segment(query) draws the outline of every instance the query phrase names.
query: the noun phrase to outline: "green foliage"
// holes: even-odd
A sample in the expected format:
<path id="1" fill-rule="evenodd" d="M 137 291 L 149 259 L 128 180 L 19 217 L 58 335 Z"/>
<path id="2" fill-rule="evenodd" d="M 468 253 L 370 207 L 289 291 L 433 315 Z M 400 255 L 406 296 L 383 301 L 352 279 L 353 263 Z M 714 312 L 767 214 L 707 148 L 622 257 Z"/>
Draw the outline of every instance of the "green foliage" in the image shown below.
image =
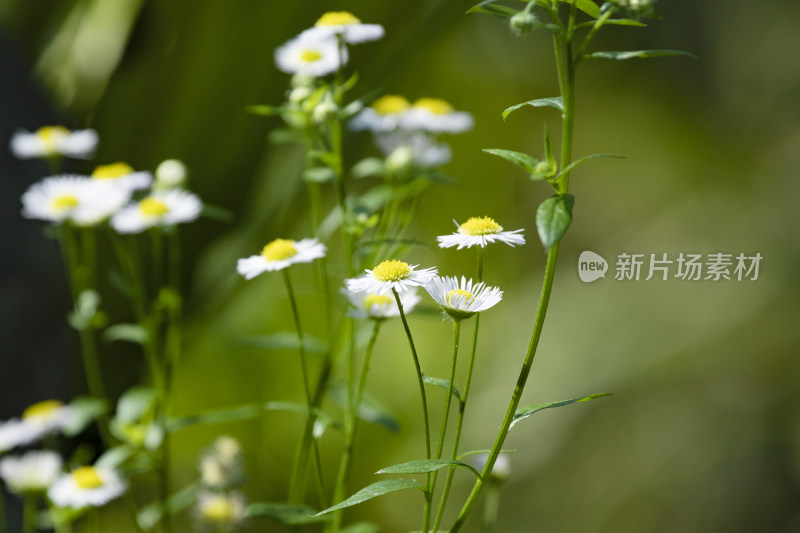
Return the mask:
<path id="1" fill-rule="evenodd" d="M 480 477 L 480 473 L 472 466 L 458 460 L 450 459 L 423 459 L 421 460 L 415 460 L 399 464 L 384 468 L 376 472 L 376 474 L 417 474 L 433 472 L 451 466 L 464 467 L 473 472 L 476 476 Z"/>
<path id="2" fill-rule="evenodd" d="M 62 430 L 65 436 L 69 437 L 73 437 L 79 434 L 92 422 L 106 413 L 108 409 L 107 400 L 87 397 L 77 397 L 70 402 L 71 416 Z"/>
<path id="3" fill-rule="evenodd" d="M 563 195 L 554 195 L 542 202 L 537 211 L 536 220 L 537 227 L 540 239 L 546 252 L 557 242 L 561 239 L 567 230 L 572 220 L 572 210 L 574 203 L 574 196 L 570 194 Z"/>
<path id="4" fill-rule="evenodd" d="M 531 416 L 537 412 L 546 409 L 569 405 L 575 403 L 579 403 L 602 397 L 610 396 L 613 394 L 607 393 L 600 393 L 587 396 L 561 401 L 542 404 L 533 404 L 518 409 L 515 413 L 511 424 L 511 428 L 515 427 L 515 425 Z"/>
<path id="5" fill-rule="evenodd" d="M 152 502 L 141 508 L 137 514 L 136 519 L 139 528 L 145 531 L 150 531 L 162 521 L 166 515 L 174 515 L 186 510 L 194 504 L 197 500 L 197 494 L 200 484 L 194 483 L 168 496 L 165 506 L 159 501 Z"/>
<path id="6" fill-rule="evenodd" d="M 282 331 L 271 334 L 259 336 L 245 337 L 238 339 L 239 344 L 265 350 L 298 350 L 300 345 L 297 334 L 289 331 Z M 327 349 L 327 345 L 319 339 L 308 335 L 303 335 L 304 347 L 307 352 L 316 353 L 324 353 Z"/>
<path id="7" fill-rule="evenodd" d="M 103 338 L 109 342 L 122 341 L 143 345 L 147 342 L 149 336 L 146 328 L 138 324 L 121 323 L 110 326 L 103 333 Z"/>
<path id="8" fill-rule="evenodd" d="M 385 428 L 394 433 L 399 432 L 400 427 L 395 417 L 366 393 L 363 393 L 361 402 L 356 411 L 357 417 L 366 422 L 376 424 Z M 329 391 L 330 396 L 339 406 L 343 408 L 347 405 L 348 397 L 346 384 L 340 383 L 332 385 Z"/>
<path id="9" fill-rule="evenodd" d="M 345 500 L 317 514 L 317 516 L 341 509 L 354 506 L 382 495 L 402 490 L 414 488 L 425 491 L 425 486 L 416 481 L 408 479 L 390 479 L 374 483 L 364 488 Z"/>
<path id="10" fill-rule="evenodd" d="M 584 163 L 590 160 L 600 158 L 620 158 L 624 160 L 625 156 L 616 154 L 604 153 L 599 154 L 593 154 L 579 158 L 571 163 L 557 174 L 556 179 L 560 178 L 561 176 L 571 172 L 575 168 Z"/>
<path id="11" fill-rule="evenodd" d="M 330 520 L 330 516 L 321 516 L 317 515 L 317 511 L 307 506 L 287 503 L 254 503 L 249 505 L 246 510 L 246 516 L 253 518 L 266 518 L 285 525 L 298 525 L 318 523 Z"/>
<path id="12" fill-rule="evenodd" d="M 560 97 L 551 97 L 549 98 L 541 98 L 527 101 L 510 107 L 504 110 L 502 114 L 503 120 L 506 120 L 509 115 L 515 111 L 525 106 L 538 107 L 549 107 L 557 110 L 563 113 L 564 109 L 563 104 L 563 99 Z"/>
<path id="13" fill-rule="evenodd" d="M 436 378 L 424 375 L 423 380 L 424 382 L 441 388 L 447 391 L 449 390 L 457 400 L 461 401 L 461 395 L 458 389 L 455 385 L 451 386 L 449 380 L 444 379 L 440 378 Z"/>
<path id="14" fill-rule="evenodd" d="M 678 50 L 640 50 L 636 51 L 600 51 L 594 52 L 581 56 L 582 59 L 601 59 L 624 60 L 639 58 L 652 58 L 672 56 L 684 56 L 696 58 L 694 54 Z"/>

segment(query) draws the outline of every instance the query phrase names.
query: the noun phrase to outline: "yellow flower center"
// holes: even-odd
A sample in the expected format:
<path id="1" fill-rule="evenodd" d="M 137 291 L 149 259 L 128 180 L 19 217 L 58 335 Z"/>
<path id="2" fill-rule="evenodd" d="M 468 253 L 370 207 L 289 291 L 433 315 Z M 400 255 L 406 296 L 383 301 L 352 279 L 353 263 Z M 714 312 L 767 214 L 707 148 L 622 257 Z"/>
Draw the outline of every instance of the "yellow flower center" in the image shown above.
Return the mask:
<path id="1" fill-rule="evenodd" d="M 449 292 L 445 299 L 445 304 L 451 307 L 460 300 L 465 304 L 474 298 L 474 295 L 467 291 L 462 289 L 454 289 Z"/>
<path id="2" fill-rule="evenodd" d="M 425 109 L 436 115 L 445 115 L 453 112 L 453 108 L 446 100 L 431 98 L 419 98 L 414 104 L 415 107 Z"/>
<path id="3" fill-rule="evenodd" d="M 493 219 L 489 217 L 472 217 L 459 226 L 462 233 L 475 236 L 479 235 L 496 234 L 504 229 Z"/>
<path id="4" fill-rule="evenodd" d="M 58 196 L 53 200 L 52 204 L 53 208 L 58 209 L 68 209 L 76 207 L 79 203 L 78 199 L 73 195 L 67 194 L 63 194 Z"/>
<path id="5" fill-rule="evenodd" d="M 155 197 L 148 197 L 139 202 L 139 209 L 141 214 L 145 216 L 152 216 L 157 217 L 168 213 L 169 209 L 163 201 Z"/>
<path id="6" fill-rule="evenodd" d="M 288 259 L 294 256 L 298 253 L 293 241 L 284 239 L 276 239 L 264 247 L 262 251 L 262 255 L 268 262 L 280 261 Z"/>
<path id="7" fill-rule="evenodd" d="M 93 172 L 91 176 L 96 179 L 116 179 L 130 174 L 134 172 L 134 169 L 126 163 L 119 162 L 111 164 L 98 166 Z"/>
<path id="8" fill-rule="evenodd" d="M 26 408 L 23 413 L 22 418 L 25 419 L 46 418 L 48 417 L 64 406 L 64 404 L 57 400 L 47 400 L 32 405 Z"/>
<path id="9" fill-rule="evenodd" d="M 373 273 L 374 277 L 380 281 L 386 282 L 389 281 L 399 281 L 408 278 L 411 272 L 409 264 L 398 260 L 388 260 L 382 262 L 374 268 Z"/>
<path id="10" fill-rule="evenodd" d="M 46 152 L 53 153 L 55 152 L 55 141 L 59 138 L 69 135 L 69 130 L 62 126 L 46 126 L 38 129 L 36 135 L 43 144 Z"/>
<path id="11" fill-rule="evenodd" d="M 308 63 L 312 63 L 320 60 L 323 56 L 319 51 L 315 50 L 304 50 L 301 54 L 300 59 L 304 62 Z"/>
<path id="12" fill-rule="evenodd" d="M 404 111 L 410 107 L 410 102 L 404 97 L 396 95 L 384 95 L 376 100 L 371 107 L 378 113 L 382 115 L 396 114 Z"/>
<path id="13" fill-rule="evenodd" d="M 365 309 L 370 310 L 374 304 L 380 306 L 390 304 L 393 300 L 392 298 L 386 295 L 368 294 L 365 298 L 363 304 Z"/>
<path id="14" fill-rule="evenodd" d="M 76 485 L 81 489 L 95 489 L 103 486 L 103 481 L 97 470 L 91 466 L 83 466 L 85 467 L 80 467 L 73 471 L 71 475 Z"/>
<path id="15" fill-rule="evenodd" d="M 205 521 L 220 524 L 224 524 L 233 521 L 234 517 L 234 512 L 233 505 L 225 498 L 221 496 L 216 496 L 212 499 L 205 502 L 201 510 L 202 517 Z"/>
<path id="16" fill-rule="evenodd" d="M 359 19 L 350 13 L 345 11 L 341 11 L 337 12 L 328 12 L 322 15 L 315 24 L 316 27 L 333 26 L 357 24 L 361 23 L 360 19 Z"/>

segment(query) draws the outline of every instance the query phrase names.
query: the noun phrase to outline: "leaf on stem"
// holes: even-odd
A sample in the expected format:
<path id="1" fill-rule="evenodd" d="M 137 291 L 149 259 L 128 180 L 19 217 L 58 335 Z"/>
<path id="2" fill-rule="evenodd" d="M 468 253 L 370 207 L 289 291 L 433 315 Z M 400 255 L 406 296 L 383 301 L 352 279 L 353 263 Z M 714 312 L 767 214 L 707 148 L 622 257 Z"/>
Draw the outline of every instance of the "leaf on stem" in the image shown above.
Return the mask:
<path id="1" fill-rule="evenodd" d="M 296 332 L 282 331 L 267 335 L 245 337 L 238 339 L 239 343 L 245 345 L 265 350 L 298 350 L 300 346 Z M 304 347 L 307 352 L 316 353 L 324 353 L 327 348 L 325 343 L 321 340 L 308 335 L 304 335 Z"/>
<path id="2" fill-rule="evenodd" d="M 581 158 L 571 163 L 566 167 L 560 171 L 556 177 L 556 179 L 560 178 L 564 174 L 571 172 L 575 168 L 580 165 L 592 159 L 603 158 L 620 158 L 624 160 L 625 156 L 617 154 L 605 153 L 598 154 L 592 154 Z"/>
<path id="3" fill-rule="evenodd" d="M 459 391 L 457 387 L 453 386 L 451 388 L 449 380 L 440 378 L 436 378 L 428 376 L 423 376 L 423 380 L 424 382 L 441 388 L 445 390 L 445 391 L 450 390 L 454 397 L 460 401 L 461 401 L 461 396 Z"/>
<path id="4" fill-rule="evenodd" d="M 358 522 L 340 530 L 340 533 L 377 533 L 381 530 L 377 524 L 366 522 Z"/>
<path id="5" fill-rule="evenodd" d="M 489 449 L 481 449 L 479 450 L 474 450 L 463 453 L 458 456 L 458 461 L 462 459 L 469 456 L 479 454 L 488 454 L 493 450 Z M 506 449 L 501 449 L 499 453 L 514 453 L 518 450 Z"/>
<path id="6" fill-rule="evenodd" d="M 330 517 L 324 517 L 316 516 L 317 511 L 307 506 L 287 503 L 270 503 L 254 503 L 249 505 L 246 510 L 246 517 L 268 518 L 284 525 L 298 525 L 316 523 L 327 521 Z"/>
<path id="7" fill-rule="evenodd" d="M 357 409 L 357 415 L 362 421 L 379 425 L 387 429 L 393 433 L 397 433 L 400 429 L 399 424 L 392 414 L 365 393 L 362 393 L 362 398 L 361 403 Z M 329 393 L 334 402 L 344 409 L 349 399 L 347 392 L 347 386 L 342 383 L 334 384 L 329 388 Z"/>
<path id="8" fill-rule="evenodd" d="M 520 11 L 501 4 L 496 4 L 497 0 L 485 0 L 470 8 L 466 13 L 479 13 L 488 14 L 505 19 L 509 19 Z"/>
<path id="9" fill-rule="evenodd" d="M 65 436 L 69 437 L 73 437 L 79 434 L 95 419 L 106 413 L 108 406 L 106 400 L 88 397 L 80 397 L 70 401 L 70 417 L 62 430 Z"/>
<path id="10" fill-rule="evenodd" d="M 602 397 L 610 396 L 613 394 L 607 393 L 600 393 L 587 396 L 561 401 L 542 404 L 536 404 L 530 405 L 520 408 L 515 412 L 510 428 L 513 428 L 517 424 L 535 413 L 544 409 L 553 408 L 583 402 Z"/>
<path id="11" fill-rule="evenodd" d="M 374 483 L 362 489 L 350 497 L 340 503 L 320 512 L 316 516 L 332 512 L 336 510 L 353 506 L 382 495 L 402 490 L 413 488 L 419 489 L 425 492 L 425 486 L 415 480 L 405 479 L 390 479 Z"/>
<path id="12" fill-rule="evenodd" d="M 636 58 L 650 58 L 672 56 L 685 56 L 697 59 L 695 55 L 688 52 L 677 50 L 639 50 L 637 51 L 599 51 L 587 54 L 581 57 L 585 59 L 601 59 L 626 60 Z"/>
<path id="13" fill-rule="evenodd" d="M 594 1 L 590 0 L 562 0 L 566 3 L 571 4 L 575 4 L 577 8 L 593 18 L 597 19 L 600 15 L 600 8 Z"/>
<path id="14" fill-rule="evenodd" d="M 537 211 L 536 222 L 540 239 L 546 251 L 549 251 L 552 246 L 561 239 L 567 230 L 572 220 L 572 210 L 574 203 L 574 196 L 569 193 L 564 195 L 554 195 L 544 201 L 539 207 Z"/>
<path id="15" fill-rule="evenodd" d="M 124 341 L 139 344 L 145 344 L 148 339 L 148 333 L 145 327 L 138 324 L 122 323 L 111 326 L 104 331 L 102 335 L 103 339 L 109 342 L 120 341 Z"/>
<path id="16" fill-rule="evenodd" d="M 537 171 L 537 166 L 540 162 L 540 161 L 524 153 L 503 149 L 483 149 L 484 152 L 500 157 L 518 166 L 533 176 Z"/>
<path id="17" fill-rule="evenodd" d="M 333 169 L 328 167 L 316 167 L 305 170 L 302 175 L 305 181 L 319 183 L 331 182 L 335 180 L 335 173 Z"/>
<path id="18" fill-rule="evenodd" d="M 643 27 L 647 27 L 647 24 L 633 19 L 608 19 L 603 22 L 603 25 L 615 25 L 624 26 Z M 587 21 L 576 25 L 576 28 L 580 28 L 591 27 L 595 25 L 595 21 Z"/>
<path id="19" fill-rule="evenodd" d="M 421 460 L 415 460 L 384 468 L 376 472 L 376 474 L 415 474 L 430 473 L 449 466 L 458 466 L 467 468 L 480 478 L 480 473 L 472 466 L 458 460 L 450 459 L 423 459 Z"/>
<path id="20" fill-rule="evenodd" d="M 263 116 L 279 116 L 286 112 L 285 108 L 281 106 L 259 105 L 251 105 L 246 107 L 246 111 L 251 114 Z"/>
<path id="21" fill-rule="evenodd" d="M 502 116 L 504 121 L 510 114 L 519 109 L 526 106 L 537 107 L 549 107 L 557 110 L 563 113 L 564 109 L 563 104 L 563 99 L 560 97 L 551 97 L 547 98 L 543 98 L 527 101 L 510 107 L 504 110 Z"/>

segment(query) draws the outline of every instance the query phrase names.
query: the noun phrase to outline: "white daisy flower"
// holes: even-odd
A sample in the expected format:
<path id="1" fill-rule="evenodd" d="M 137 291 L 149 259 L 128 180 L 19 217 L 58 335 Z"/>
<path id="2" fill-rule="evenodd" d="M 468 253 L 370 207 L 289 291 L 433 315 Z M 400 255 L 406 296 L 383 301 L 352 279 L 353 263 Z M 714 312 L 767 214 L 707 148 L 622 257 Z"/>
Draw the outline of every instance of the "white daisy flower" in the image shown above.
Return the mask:
<path id="1" fill-rule="evenodd" d="M 112 227 L 119 233 L 139 233 L 151 227 L 187 223 L 196 220 L 201 213 L 203 205 L 200 199 L 194 194 L 178 189 L 172 189 L 164 191 L 158 191 L 143 199 L 120 210 L 111 220 Z"/>
<path id="2" fill-rule="evenodd" d="M 35 132 L 21 131 L 16 132 L 12 137 L 10 147 L 15 156 L 21 159 L 38 158 L 47 158 L 57 156 L 65 156 L 77 158 L 90 158 L 98 144 L 98 137 L 96 132 L 90 129 L 71 131 L 62 126 L 44 126 Z"/>
<path id="3" fill-rule="evenodd" d="M 93 172 L 91 177 L 97 180 L 106 180 L 110 183 L 114 183 L 132 190 L 139 190 L 148 188 L 153 181 L 153 177 L 150 172 L 142 171 L 135 171 L 130 165 L 120 162 L 111 164 L 98 166 Z"/>
<path id="4" fill-rule="evenodd" d="M 314 27 L 304 31 L 300 36 L 312 37 L 318 39 L 325 39 L 340 35 L 343 41 L 349 44 L 355 44 L 382 39 L 385 33 L 383 26 L 376 24 L 364 24 L 356 17 L 349 12 L 341 11 L 339 12 L 328 12 L 322 15 L 316 22 Z"/>
<path id="5" fill-rule="evenodd" d="M 85 466 L 75 469 L 71 473 L 62 475 L 48 490 L 48 497 L 57 507 L 78 509 L 88 507 L 99 507 L 120 496 L 127 490 L 127 484 L 115 470 L 92 466 Z"/>
<path id="6" fill-rule="evenodd" d="M 512 246 L 525 244 L 525 240 L 522 234 L 523 229 L 511 231 L 503 231 L 503 227 L 490 217 L 472 217 L 460 225 L 454 219 L 454 222 L 458 228 L 457 232 L 450 235 L 438 236 L 437 241 L 441 248 L 449 248 L 455 246 L 459 250 L 465 247 L 479 246 L 484 247 L 489 243 L 500 241 Z"/>
<path id="7" fill-rule="evenodd" d="M 50 177 L 32 185 L 23 195 L 21 199 L 23 206 L 22 215 L 27 218 L 37 219 L 57 223 L 69 221 L 81 226 L 91 226 L 103 221 L 115 213 L 130 200 L 131 191 L 110 183 L 95 181 L 82 176 L 63 175 Z"/>
<path id="8" fill-rule="evenodd" d="M 348 60 L 347 48 L 342 47 L 340 51 L 336 39 L 320 39 L 313 36 L 305 36 L 301 35 L 293 39 L 276 49 L 275 54 L 276 65 L 281 71 L 292 74 L 297 74 L 306 76 L 321 77 L 336 71 L 340 69 L 340 53 L 343 66 Z"/>
<path id="9" fill-rule="evenodd" d="M 214 526 L 217 530 L 228 531 L 235 529 L 243 522 L 245 517 L 246 503 L 244 496 L 240 492 L 234 491 L 227 493 L 212 492 L 202 492 L 198 495 L 197 512 L 198 517 L 204 522 Z"/>
<path id="10" fill-rule="evenodd" d="M 275 271 L 284 269 L 296 263 L 306 263 L 325 256 L 327 247 L 314 238 L 297 241 L 282 239 L 276 239 L 266 245 L 262 250 L 261 254 L 239 259 L 237 263 L 237 272 L 249 280 L 267 271 Z"/>
<path id="11" fill-rule="evenodd" d="M 25 434 L 19 434 L 24 438 L 30 439 L 30 442 L 37 440 L 47 434 L 59 432 L 71 421 L 75 411 L 69 406 L 57 400 L 46 400 L 32 405 L 23 410 L 22 419 Z"/>
<path id="12" fill-rule="evenodd" d="M 400 316 L 399 309 L 393 296 L 385 294 L 378 295 L 378 294 L 366 292 L 351 292 L 343 289 L 342 292 L 346 294 L 352 306 L 347 315 L 356 318 L 366 318 L 378 320 Z M 405 313 L 410 313 L 414 309 L 421 299 L 415 287 L 408 290 L 400 293 L 400 299 Z"/>
<path id="13" fill-rule="evenodd" d="M 375 143 L 382 152 L 389 158 L 398 158 L 397 154 L 401 154 L 406 157 L 416 166 L 422 168 L 433 168 L 446 164 L 451 158 L 451 149 L 445 144 L 436 142 L 423 132 L 406 132 L 401 130 L 387 133 L 380 133 L 375 135 Z"/>
<path id="14" fill-rule="evenodd" d="M 446 100 L 431 98 L 421 98 L 415 102 L 413 106 L 402 117 L 401 126 L 406 129 L 427 131 L 435 133 L 460 133 L 473 129 L 474 121 L 471 113 L 456 111 Z"/>
<path id="15" fill-rule="evenodd" d="M 456 320 L 461 320 L 470 317 L 476 313 L 484 311 L 492 307 L 501 301 L 503 293 L 499 288 L 486 286 L 483 282 L 476 284 L 462 276 L 460 281 L 455 277 L 437 277 L 436 277 L 424 286 L 431 296 L 449 316 Z"/>
<path id="16" fill-rule="evenodd" d="M 62 459 L 57 453 L 50 451 L 31 451 L 21 456 L 10 456 L 0 460 L 0 476 L 12 492 L 19 494 L 42 492 L 52 485 L 62 472 Z"/>
<path id="17" fill-rule="evenodd" d="M 423 286 L 438 275 L 435 267 L 419 270 L 414 270 L 420 265 L 410 265 L 405 262 L 397 260 L 388 260 L 382 262 L 371 270 L 366 269 L 367 276 L 346 280 L 347 289 L 352 292 L 365 292 L 380 295 L 391 293 L 392 289 L 400 293 L 406 291 L 415 286 Z"/>
<path id="18" fill-rule="evenodd" d="M 16 418 L 0 423 L 0 455 L 18 446 L 23 446 L 35 441 L 37 437 L 34 431 L 22 421 Z"/>
<path id="19" fill-rule="evenodd" d="M 370 106 L 361 110 L 350 122 L 350 130 L 357 131 L 387 132 L 397 129 L 405 112 L 411 108 L 411 104 L 406 98 L 396 95 L 385 95 L 375 100 Z"/>

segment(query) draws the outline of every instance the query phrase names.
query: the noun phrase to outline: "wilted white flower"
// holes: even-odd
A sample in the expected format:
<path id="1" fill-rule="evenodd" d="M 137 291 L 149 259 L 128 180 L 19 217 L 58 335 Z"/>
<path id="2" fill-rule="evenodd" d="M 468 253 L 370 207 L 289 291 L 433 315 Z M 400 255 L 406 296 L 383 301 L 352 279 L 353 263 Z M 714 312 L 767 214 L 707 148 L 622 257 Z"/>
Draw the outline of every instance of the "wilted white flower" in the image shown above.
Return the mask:
<path id="1" fill-rule="evenodd" d="M 203 205 L 200 199 L 195 195 L 180 189 L 171 189 L 164 191 L 157 191 L 138 202 L 128 206 L 119 211 L 111 220 L 112 227 L 119 233 L 139 233 L 152 227 L 186 223 L 196 220 L 201 213 Z"/>
<path id="2" fill-rule="evenodd" d="M 390 293 L 394 288 L 399 294 L 416 286 L 422 286 L 437 276 L 437 269 L 433 267 L 420 270 L 415 269 L 420 265 L 410 265 L 405 262 L 397 260 L 388 260 L 382 262 L 371 270 L 365 270 L 368 275 L 357 278 L 346 280 L 347 289 L 352 292 L 364 292 L 382 295 Z"/>
<path id="3" fill-rule="evenodd" d="M 411 104 L 406 98 L 396 95 L 384 95 L 376 100 L 369 106 L 364 108 L 354 117 L 350 123 L 350 127 L 352 131 L 358 131 L 387 132 L 397 129 L 405 112 L 411 108 Z"/>
<path id="4" fill-rule="evenodd" d="M 238 528 L 245 519 L 246 501 L 243 495 L 235 491 L 227 493 L 209 492 L 203 492 L 198 495 L 197 514 L 200 520 L 210 525 L 214 526 L 216 530 L 227 531 L 231 531 Z"/>
<path id="5" fill-rule="evenodd" d="M 393 296 L 385 294 L 378 295 L 378 294 L 366 292 L 354 292 L 342 290 L 347 296 L 351 305 L 348 315 L 355 318 L 368 318 L 378 320 L 400 316 L 400 312 L 396 302 Z M 411 312 L 419 302 L 420 298 L 415 287 L 401 293 L 399 293 L 401 302 L 405 313 Z"/>
<path id="6" fill-rule="evenodd" d="M 48 490 L 48 497 L 57 507 L 78 509 L 88 507 L 99 507 L 120 496 L 126 491 L 127 485 L 120 475 L 113 469 L 91 466 L 84 466 L 76 469 L 70 473 L 62 475 Z"/>
<path id="7" fill-rule="evenodd" d="M 11 140 L 11 149 L 15 156 L 21 159 L 38 158 L 46 158 L 58 156 L 65 156 L 77 158 L 87 158 L 91 156 L 96 148 L 98 140 L 97 132 L 90 129 L 71 131 L 62 126 L 46 126 L 40 128 L 35 132 L 19 131 L 14 134 Z"/>
<path id="8" fill-rule="evenodd" d="M 466 319 L 479 312 L 485 311 L 500 302 L 503 294 L 501 290 L 495 287 L 488 287 L 483 282 L 476 284 L 462 276 L 460 280 L 455 277 L 437 277 L 426 284 L 425 288 L 431 296 L 441 307 L 443 311 L 456 320 Z"/>
<path id="9" fill-rule="evenodd" d="M 87 178 L 82 176 L 63 175 L 46 178 L 34 184 L 23 194 L 21 199 L 23 206 L 23 217 L 59 223 L 69 221 L 81 226 L 91 226 L 103 221 L 115 213 L 129 201 L 131 193 L 129 189 L 112 184 Z"/>
<path id="10" fill-rule="evenodd" d="M 334 37 L 339 35 L 345 43 L 356 44 L 381 39 L 384 35 L 384 29 L 381 25 L 375 24 L 364 24 L 356 17 L 349 12 L 341 11 L 339 12 L 328 12 L 322 15 L 316 22 L 314 27 L 304 31 L 301 35 L 307 37 L 318 39 L 324 39 Z"/>
<path id="11" fill-rule="evenodd" d="M 336 71 L 347 62 L 348 56 L 346 48 L 340 48 L 336 40 L 332 38 L 326 39 L 320 39 L 313 36 L 305 36 L 301 35 L 293 39 L 276 49 L 275 54 L 276 65 L 283 72 L 307 76 L 320 77 Z"/>
<path id="12" fill-rule="evenodd" d="M 450 235 L 438 236 L 437 240 L 441 248 L 449 248 L 457 245 L 459 250 L 465 247 L 479 246 L 484 247 L 489 243 L 500 241 L 512 246 L 525 244 L 525 240 L 521 229 L 512 231 L 503 231 L 503 227 L 490 217 L 472 217 L 460 225 L 454 220 L 454 222 L 458 228 L 457 232 Z"/>
<path id="13" fill-rule="evenodd" d="M 423 132 L 409 132 L 399 130 L 387 133 L 376 133 L 375 142 L 379 149 L 388 156 L 387 166 L 391 164 L 390 160 L 398 153 L 406 154 L 409 161 L 421 168 L 433 168 L 446 164 L 451 158 L 451 149 L 445 144 L 437 142 Z"/>
<path id="14" fill-rule="evenodd" d="M 153 180 L 151 173 L 144 171 L 135 171 L 130 165 L 120 162 L 99 166 L 92 172 L 91 178 L 98 180 L 106 180 L 110 183 L 114 183 L 131 190 L 139 190 L 148 188 L 151 184 Z"/>
<path id="15" fill-rule="evenodd" d="M 61 473 L 62 469 L 62 459 L 57 453 L 50 451 L 31 451 L 21 456 L 9 456 L 0 460 L 0 476 L 11 491 L 20 494 L 42 492 L 52 485 Z"/>
<path id="16" fill-rule="evenodd" d="M 435 133 L 460 133 L 473 129 L 474 121 L 470 113 L 457 111 L 445 100 L 433 98 L 421 98 L 415 102 L 411 108 L 402 116 L 401 127 L 410 130 L 420 130 Z"/>
<path id="17" fill-rule="evenodd" d="M 326 246 L 314 238 L 297 241 L 282 239 L 276 239 L 264 246 L 261 254 L 239 259 L 237 263 L 237 272 L 249 280 L 267 271 L 277 271 L 288 267 L 296 263 L 306 263 L 325 256 Z"/>

